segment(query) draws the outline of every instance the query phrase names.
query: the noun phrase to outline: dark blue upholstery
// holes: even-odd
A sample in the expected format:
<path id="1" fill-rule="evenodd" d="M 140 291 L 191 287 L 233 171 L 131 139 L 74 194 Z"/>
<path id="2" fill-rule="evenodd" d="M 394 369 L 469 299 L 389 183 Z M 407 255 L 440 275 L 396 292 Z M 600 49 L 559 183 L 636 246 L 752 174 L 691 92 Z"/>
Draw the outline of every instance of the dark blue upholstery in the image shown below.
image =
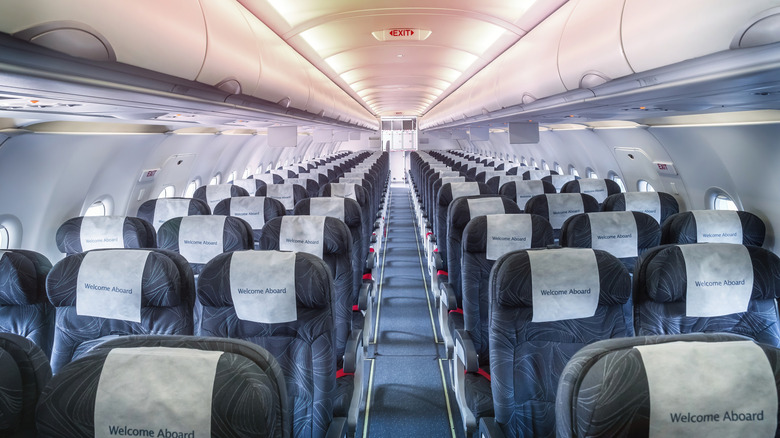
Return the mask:
<path id="1" fill-rule="evenodd" d="M 336 352 L 334 346 L 334 320 L 332 311 L 334 304 L 334 290 L 328 266 L 318 257 L 298 251 L 295 256 L 295 293 L 298 319 L 287 323 L 267 324 L 240 320 L 236 314 L 230 289 L 230 269 L 233 252 L 220 255 L 207 264 L 200 278 L 198 286 L 198 299 L 203 308 L 203 323 L 199 334 L 205 336 L 226 337 L 246 340 L 267 349 L 279 362 L 286 378 L 290 404 L 293 413 L 294 435 L 304 437 L 323 437 L 333 417 L 333 397 L 336 386 Z M 264 250 L 256 253 L 261 264 Z"/>
<path id="2" fill-rule="evenodd" d="M 211 397 L 211 437 L 228 437 L 249 436 L 282 438 L 292 436 L 292 418 L 284 376 L 277 360 L 266 350 L 251 343 L 232 339 L 185 336 L 153 336 L 125 336 L 107 342 L 98 347 L 89 355 L 67 365 L 49 382 L 44 391 L 37 412 L 36 424 L 39 436 L 69 438 L 94 437 L 95 432 L 97 393 L 104 365 L 110 352 L 116 349 L 149 348 L 180 348 L 180 353 L 187 361 L 187 353 L 194 350 L 222 352 L 217 362 Z M 201 382 L 181 382 L 182 385 L 196 385 Z M 189 400 L 177 400 L 177 403 L 186 404 Z M 130 430 L 139 425 L 128 424 Z M 149 412 L 150 417 L 157 412 Z"/>
<path id="3" fill-rule="evenodd" d="M 637 347 L 675 343 L 681 348 L 706 343 L 717 348 L 726 343 L 746 341 L 744 337 L 724 333 L 698 334 L 660 336 L 644 336 L 600 341 L 584 347 L 571 358 L 562 373 L 558 387 L 556 405 L 556 433 L 558 438 L 581 437 L 623 437 L 630 438 L 651 436 L 649 428 L 651 420 L 651 387 L 641 352 Z M 773 372 L 776 382 L 780 382 L 780 351 L 774 347 L 758 343 L 757 347 L 766 355 L 766 366 Z M 723 380 L 714 386 L 725 392 L 744 384 L 749 379 L 755 378 L 751 373 L 740 373 L 745 380 L 733 379 Z M 699 422 L 685 425 L 691 433 L 695 433 Z M 766 415 L 770 420 L 777 416 L 777 412 L 767 412 Z M 730 401 L 728 397 L 718 398 L 728 407 Z M 732 424 L 721 416 L 719 421 L 725 426 Z M 679 393 L 679 399 L 687 400 L 689 394 Z M 697 366 L 696 372 L 709 372 Z M 721 364 L 716 364 L 717 372 L 721 372 Z M 697 406 L 692 399 L 689 405 Z"/>
<path id="4" fill-rule="evenodd" d="M 268 184 L 261 179 L 256 179 L 251 177 L 247 179 L 237 179 L 232 182 L 232 184 L 244 188 L 248 193 L 251 197 L 258 189 Z M 214 214 L 219 214 L 218 212 Z"/>
<path id="5" fill-rule="evenodd" d="M 202 215 L 211 215 L 211 210 L 207 203 L 199 199 L 185 198 L 164 198 L 148 200 L 139 206 L 136 216 L 152 224 L 157 231 L 163 223 L 172 217 L 159 217 L 155 223 L 155 210 L 162 207 L 166 204 L 183 202 L 187 203 L 187 216 Z"/>
<path id="6" fill-rule="evenodd" d="M 640 211 L 649 214 L 657 213 L 658 218 L 660 219 L 659 223 L 663 224 L 668 217 L 679 212 L 679 205 L 676 199 L 670 194 L 662 192 L 632 192 L 631 196 L 639 200 L 645 198 L 654 201 L 657 205 L 658 211 Z M 626 211 L 626 197 L 625 192 L 608 196 L 602 204 L 602 211 Z"/>
<path id="7" fill-rule="evenodd" d="M 37 345 L 28 339 L 11 333 L 0 333 L 0 435 L 9 438 L 25 438 L 35 436 L 35 415 L 36 407 L 42 391 L 52 375 L 47 356 Z"/>
<path id="8" fill-rule="evenodd" d="M 455 200 L 452 189 L 453 183 L 445 183 L 439 190 L 436 196 L 436 208 L 434 228 L 434 234 L 436 237 L 436 242 L 438 247 L 438 251 L 441 256 L 444 270 L 447 271 L 449 258 L 448 251 L 448 239 L 447 235 L 448 229 L 447 222 L 449 207 L 451 203 Z M 485 183 L 470 183 L 471 195 L 482 195 L 493 194 Z"/>
<path id="9" fill-rule="evenodd" d="M 671 334 L 724 332 L 738 334 L 774 346 L 780 346 L 780 331 L 776 299 L 780 294 L 780 258 L 769 250 L 753 246 L 745 246 L 753 268 L 753 287 L 746 312 L 710 317 L 686 317 L 687 278 L 685 258 L 681 250 L 682 245 L 664 245 L 648 251 L 639 259 L 634 277 L 634 323 L 637 336 Z M 711 260 L 702 259 L 702 263 L 711 261 L 718 262 L 713 251 Z M 736 244 L 715 244 L 703 243 L 698 245 L 724 245 L 740 247 Z"/>
<path id="10" fill-rule="evenodd" d="M 52 369 L 55 374 L 66 364 L 95 345 L 103 337 L 117 335 L 144 334 L 168 334 L 193 335 L 193 309 L 195 293 L 192 271 L 186 261 L 179 255 L 166 250 L 142 249 L 124 249 L 120 250 L 106 249 L 71 255 L 58 262 L 50 271 L 46 281 L 46 289 L 49 300 L 56 309 L 56 322 L 51 360 Z M 80 266 L 88 253 L 99 259 L 109 252 L 148 252 L 141 280 L 141 323 L 136 322 L 81 315 L 77 315 L 76 302 Z"/>
<path id="11" fill-rule="evenodd" d="M 697 230 L 696 219 L 693 211 L 686 211 L 669 216 L 662 224 L 662 231 L 661 244 L 680 244 L 697 243 Z M 736 211 L 732 213 L 736 215 L 742 227 L 742 244 L 747 245 L 762 246 L 764 242 L 766 233 L 766 227 L 763 221 L 757 216 L 749 212 L 741 211 Z M 698 214 L 718 214 L 718 211 L 708 210 L 695 212 Z"/>
<path id="12" fill-rule="evenodd" d="M 150 223 L 143 219 L 135 217 L 121 216 L 114 216 L 114 220 L 123 222 L 122 231 L 123 240 L 118 247 L 129 248 L 156 248 L 156 233 L 154 228 Z M 105 219 L 105 217 L 76 217 L 68 220 L 59 227 L 56 234 L 56 241 L 58 249 L 67 255 L 83 252 L 81 237 L 82 225 L 86 222 Z"/>
<path id="13" fill-rule="evenodd" d="M 501 195 L 513 200 L 523 209 L 528 200 L 524 197 L 522 200 L 518 199 L 518 186 L 527 186 L 532 183 L 524 180 L 522 181 L 511 181 L 502 185 L 499 189 L 498 193 Z M 556 193 L 555 187 L 550 183 L 543 180 L 541 182 L 542 186 L 540 191 L 535 194 L 543 194 L 548 193 L 552 194 Z"/>
<path id="14" fill-rule="evenodd" d="M 525 250 L 509 253 L 497 260 L 491 272 L 489 327 L 491 384 L 496 422 L 507 437 L 534 436 L 553 436 L 555 424 L 555 394 L 559 378 L 564 366 L 574 353 L 587 344 L 600 340 L 625 336 L 627 323 L 621 307 L 630 296 L 630 277 L 620 261 L 604 251 L 585 249 L 550 249 L 546 250 Z M 554 277 L 556 271 L 564 272 L 572 267 L 567 261 L 567 251 L 593 251 L 597 266 L 600 292 L 594 317 L 546 322 L 532 322 L 533 314 L 530 251 L 557 251 L 558 262 L 548 274 Z"/>
<path id="15" fill-rule="evenodd" d="M 19 249 L 0 251 L 0 333 L 11 333 L 28 338 L 42 349 L 47 356 L 51 355 L 53 338 L 55 313 L 46 296 L 46 278 L 52 266 L 49 260 L 44 256 L 36 252 Z"/>
<path id="16" fill-rule="evenodd" d="M 599 211 L 599 203 L 591 196 L 586 194 L 560 193 L 554 194 L 547 194 L 534 196 L 529 199 L 525 206 L 525 212 L 528 213 L 541 215 L 551 222 L 556 240 L 560 237 L 560 228 L 556 226 L 555 221 L 552 217 L 548 200 L 555 198 L 574 197 L 580 197 L 583 210 L 582 213 L 590 213 Z M 569 213 L 563 216 L 564 220 L 578 213 Z"/>
<path id="17" fill-rule="evenodd" d="M 589 179 L 581 179 L 567 182 L 560 188 L 560 193 L 579 193 L 590 194 L 599 201 L 599 206 L 608 196 L 621 193 L 621 188 L 616 182 L 610 179 Z M 595 192 L 583 187 L 586 184 L 590 183 L 592 181 L 603 181 L 606 191 L 606 193 L 600 192 Z"/>
<path id="18" fill-rule="evenodd" d="M 284 205 L 285 203 L 286 214 L 291 214 L 295 204 L 301 200 L 310 197 L 305 187 L 299 184 L 292 184 L 292 194 L 293 198 L 292 201 L 292 205 L 287 205 L 284 199 L 278 198 Z M 255 197 L 270 197 L 275 198 L 275 196 L 268 195 L 269 190 L 269 186 L 265 186 L 267 187 L 262 187 L 255 192 Z M 275 184 L 278 186 L 279 184 Z"/>
<path id="19" fill-rule="evenodd" d="M 221 230 L 211 229 L 213 233 L 222 233 L 223 246 L 220 252 L 226 252 L 239 250 L 254 249 L 254 235 L 251 226 L 245 221 L 237 217 L 227 216 L 224 219 L 224 224 Z M 180 253 L 180 249 L 179 242 L 180 238 L 187 238 L 187 236 L 181 236 L 180 229 L 183 218 L 174 218 L 167 221 L 158 229 L 158 248 Z M 205 263 L 201 263 L 196 261 L 189 261 L 193 271 L 196 276 L 200 273 Z M 215 216 L 209 216 L 208 218 L 198 217 L 187 217 L 188 221 L 206 222 Z"/>
<path id="20" fill-rule="evenodd" d="M 192 198 L 198 199 L 207 203 L 213 212 L 215 206 L 222 200 L 231 197 L 238 197 L 249 196 L 249 192 L 241 186 L 230 183 L 231 184 L 226 184 L 206 185 L 198 187 L 194 192 Z M 219 192 L 222 196 L 217 196 Z"/>
<path id="21" fill-rule="evenodd" d="M 233 205 L 232 197 L 221 201 L 215 206 L 214 215 L 237 216 L 235 217 L 246 219 L 246 215 L 250 215 L 254 214 L 262 218 L 263 224 L 268 221 L 276 217 L 285 215 L 285 209 L 282 203 L 276 199 L 265 197 L 249 197 L 240 201 L 245 207 L 250 206 L 253 207 L 244 209 L 239 213 L 230 207 Z M 252 228 L 253 240 L 257 244 L 262 233 L 262 227 L 260 228 Z"/>

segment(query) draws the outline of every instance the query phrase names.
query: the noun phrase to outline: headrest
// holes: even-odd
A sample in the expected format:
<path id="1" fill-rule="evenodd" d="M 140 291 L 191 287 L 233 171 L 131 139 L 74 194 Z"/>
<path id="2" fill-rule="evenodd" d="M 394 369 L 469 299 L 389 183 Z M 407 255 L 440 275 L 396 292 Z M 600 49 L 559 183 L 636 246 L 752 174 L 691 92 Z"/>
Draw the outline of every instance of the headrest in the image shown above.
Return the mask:
<path id="1" fill-rule="evenodd" d="M 665 245 L 649 251 L 638 262 L 639 269 L 635 277 L 639 294 L 655 302 L 663 303 L 684 302 L 690 289 L 716 294 L 734 295 L 741 290 L 747 295 L 740 296 L 746 300 L 763 300 L 774 299 L 780 296 L 780 258 L 770 251 L 759 247 L 730 244 L 705 243 L 684 245 Z"/>
<path id="2" fill-rule="evenodd" d="M 448 221 L 454 229 L 463 229 L 468 223 L 473 218 L 490 214 L 513 214 L 522 213 L 522 211 L 515 202 L 500 195 L 478 195 L 476 196 L 461 197 L 453 200 L 448 209 Z"/>
<path id="3" fill-rule="evenodd" d="M 264 196 L 279 200 L 284 206 L 286 210 L 293 210 L 295 203 L 296 195 L 305 197 L 305 189 L 301 186 L 297 184 L 275 184 L 266 186 L 265 190 L 260 189 L 256 192 L 256 196 Z M 299 192 L 296 194 L 296 186 Z"/>
<path id="4" fill-rule="evenodd" d="M 62 253 L 71 254 L 101 248 L 145 248 L 156 247 L 156 234 L 153 226 L 141 218 L 120 216 L 93 216 L 71 218 L 62 224 L 57 231 L 56 238 L 58 248 Z"/>
<path id="5" fill-rule="evenodd" d="M 670 216 L 679 212 L 679 206 L 677 200 L 671 194 L 660 192 L 628 192 L 615 194 L 608 196 L 603 203 L 602 207 L 604 211 L 637 211 L 648 214 L 653 217 L 661 224 Z"/>
<path id="6" fill-rule="evenodd" d="M 344 222 L 335 218 L 319 216 L 285 216 L 275 218 L 267 222 L 263 229 L 263 233 L 260 239 L 260 248 L 268 250 L 295 250 L 299 252 L 309 252 L 298 248 L 290 248 L 282 245 L 293 244 L 298 244 L 302 241 L 309 241 L 313 244 L 322 245 L 323 255 L 349 255 L 352 243 L 350 230 Z M 291 242 L 282 242 L 288 238 L 281 237 L 289 225 L 292 231 Z M 294 233 L 296 228 L 304 231 L 298 234 Z M 323 234 L 314 235 L 319 229 Z M 308 238 L 302 233 L 309 234 Z"/>
<path id="7" fill-rule="evenodd" d="M 516 250 L 530 248 L 543 248 L 553 244 L 554 240 L 553 231 L 548 221 L 541 216 L 530 214 L 497 214 L 499 215 L 479 216 L 471 219 L 463 230 L 462 244 L 463 252 L 476 253 L 488 253 L 489 242 L 496 245 L 499 250 L 504 246 Z M 524 232 L 530 226 L 530 239 Z M 488 257 L 488 260 L 495 260 L 499 257 L 494 258 Z"/>
<path id="8" fill-rule="evenodd" d="M 589 195 L 594 197 L 598 203 L 601 203 L 610 195 L 616 194 L 621 192 L 620 186 L 616 182 L 609 179 L 596 179 L 588 178 L 586 179 L 581 179 L 568 182 L 561 187 L 561 193 L 580 193 Z"/>
<path id="9" fill-rule="evenodd" d="M 158 247 L 181 253 L 190 263 L 200 264 L 206 263 L 209 259 L 222 252 L 253 248 L 252 232 L 250 225 L 240 218 L 229 216 L 193 216 L 189 217 L 171 219 L 160 228 L 158 234 Z"/>
<path id="10" fill-rule="evenodd" d="M 193 194 L 193 199 L 199 199 L 206 202 L 212 211 L 218 202 L 227 198 L 241 196 L 249 196 L 249 192 L 241 186 L 232 184 L 213 184 L 199 187 Z"/>
<path id="11" fill-rule="evenodd" d="M 321 197 L 317 198 L 304 199 L 297 204 L 292 214 L 299 215 L 327 216 L 342 220 L 351 228 L 362 227 L 361 207 L 356 201 L 347 198 Z"/>
<path id="12" fill-rule="evenodd" d="M 234 270 L 246 275 L 251 274 L 250 278 L 241 280 L 250 292 L 259 292 L 243 294 L 247 296 L 267 294 L 258 291 L 269 289 L 262 282 L 267 275 L 273 277 L 275 264 L 267 264 L 266 260 L 279 259 L 280 264 L 288 259 L 292 266 L 292 289 L 297 307 L 309 309 L 322 309 L 329 306 L 332 299 L 332 282 L 329 269 L 322 259 L 311 254 L 300 252 L 260 251 L 242 251 L 218 255 L 206 265 L 198 281 L 198 298 L 202 305 L 213 307 L 234 307 L 234 297 L 232 283 L 240 280 L 233 275 Z"/>
<path id="13" fill-rule="evenodd" d="M 286 214 L 283 204 L 279 201 L 275 199 L 266 197 L 238 197 L 236 198 L 230 198 L 220 201 L 215 208 L 214 215 L 234 216 L 247 222 L 253 230 L 260 230 L 268 219 Z"/>
<path id="14" fill-rule="evenodd" d="M 172 218 L 196 215 L 211 215 L 211 210 L 206 202 L 198 199 L 186 198 L 164 198 L 160 199 L 155 199 L 144 202 L 138 209 L 137 216 L 138 217 L 150 223 L 158 230 L 163 223 Z"/>
<path id="15" fill-rule="evenodd" d="M 0 250 L 0 305 L 28 305 L 46 302 L 45 285 L 45 278 L 51 268 L 51 263 L 43 256 L 32 251 L 16 250 Z"/>
<path id="16" fill-rule="evenodd" d="M 232 184 L 240 187 L 247 191 L 248 196 L 254 196 L 255 192 L 260 188 L 268 184 L 261 179 L 250 178 L 248 179 L 237 179 L 232 182 Z"/>
<path id="17" fill-rule="evenodd" d="M 471 182 L 455 182 L 453 183 L 444 183 L 439 190 L 437 195 L 437 205 L 442 206 L 448 206 L 455 198 L 466 196 L 474 196 L 484 194 L 491 194 L 490 188 L 485 183 Z"/>
<path id="18" fill-rule="evenodd" d="M 549 175 L 542 178 L 542 180 L 551 183 L 554 187 L 556 192 L 561 192 L 562 187 L 568 182 L 579 178 L 574 175 Z"/>
<path id="19" fill-rule="evenodd" d="M 525 208 L 527 202 L 531 197 L 548 193 L 556 193 L 555 188 L 549 183 L 542 180 L 514 180 L 500 186 L 499 194 L 500 194 L 516 201 L 516 202 L 520 208 Z"/>
<path id="20" fill-rule="evenodd" d="M 143 249 L 107 249 L 75 254 L 66 257 L 54 265 L 47 278 L 47 294 L 50 302 L 56 307 L 77 306 L 79 289 L 91 292 L 95 295 L 106 292 L 111 292 L 112 296 L 126 297 L 130 296 L 137 297 L 137 290 L 131 284 L 140 284 L 141 299 L 140 303 L 141 307 L 172 307 L 180 305 L 185 299 L 183 295 L 189 293 L 187 279 L 181 279 L 179 268 L 174 261 L 162 252 Z"/>
<path id="21" fill-rule="evenodd" d="M 566 221 L 562 229 L 560 242 L 562 246 L 600 249 L 605 250 L 619 258 L 635 257 L 645 250 L 660 245 L 660 228 L 655 220 L 650 216 L 643 213 L 627 211 L 619 211 L 617 212 L 603 212 L 578 214 L 571 217 Z"/>
<path id="22" fill-rule="evenodd" d="M 125 336 L 103 343 L 88 355 L 63 367 L 44 390 L 36 419 L 36 430 L 44 436 L 62 436 L 61 430 L 78 431 L 90 436 L 97 430 L 106 431 L 105 435 L 186 437 L 191 436 L 232 436 L 244 434 L 254 436 L 289 436 L 292 432 L 292 421 L 282 369 L 272 355 L 259 346 L 239 340 L 170 335 L 166 336 Z"/>
<path id="23" fill-rule="evenodd" d="M 491 275 L 491 299 L 499 305 L 505 307 L 533 307 L 535 293 L 546 296 L 573 297 L 593 296 L 598 292 L 598 305 L 621 305 L 627 302 L 631 293 L 631 280 L 629 274 L 620 261 L 606 251 L 576 248 L 562 248 L 560 249 L 525 250 L 508 253 L 495 262 Z M 570 284 L 563 284 L 548 288 L 542 283 L 533 284 L 533 279 L 548 279 L 555 283 L 564 278 L 574 279 Z"/>
<path id="24" fill-rule="evenodd" d="M 582 348 L 569 360 L 560 378 L 556 399 L 556 429 L 559 437 L 610 436 L 619 430 L 630 436 L 773 436 L 777 434 L 777 377 L 780 373 L 776 359 L 779 350 L 768 345 L 756 344 L 743 337 L 724 333 L 698 334 L 634 337 L 598 341 Z"/>
<path id="25" fill-rule="evenodd" d="M 524 171 L 522 176 L 524 180 L 541 180 L 545 176 L 552 175 L 554 171 L 546 170 L 540 170 L 528 170 Z"/>
<path id="26" fill-rule="evenodd" d="M 555 193 L 533 196 L 527 201 L 524 212 L 542 215 L 548 219 L 554 229 L 561 229 L 566 219 L 576 214 L 599 211 L 599 206 L 595 199 L 589 195 L 577 193 Z"/>
<path id="27" fill-rule="evenodd" d="M 705 210 L 695 210 L 675 214 L 667 218 L 662 227 L 662 243 L 700 243 L 704 242 L 723 243 L 739 243 L 747 245 L 762 246 L 766 235 L 766 228 L 764 222 L 757 216 L 752 213 L 741 211 Z"/>

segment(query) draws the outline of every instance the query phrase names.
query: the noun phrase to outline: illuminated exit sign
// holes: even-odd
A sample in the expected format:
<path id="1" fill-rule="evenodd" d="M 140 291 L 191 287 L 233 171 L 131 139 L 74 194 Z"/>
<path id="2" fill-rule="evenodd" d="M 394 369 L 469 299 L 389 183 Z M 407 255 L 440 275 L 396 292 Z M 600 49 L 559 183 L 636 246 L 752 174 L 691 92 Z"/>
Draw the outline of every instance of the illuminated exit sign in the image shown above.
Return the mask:
<path id="1" fill-rule="evenodd" d="M 429 30 L 414 28 L 393 28 L 391 29 L 387 29 L 372 32 L 372 35 L 379 41 L 389 41 L 412 40 L 426 40 L 432 32 Z"/>

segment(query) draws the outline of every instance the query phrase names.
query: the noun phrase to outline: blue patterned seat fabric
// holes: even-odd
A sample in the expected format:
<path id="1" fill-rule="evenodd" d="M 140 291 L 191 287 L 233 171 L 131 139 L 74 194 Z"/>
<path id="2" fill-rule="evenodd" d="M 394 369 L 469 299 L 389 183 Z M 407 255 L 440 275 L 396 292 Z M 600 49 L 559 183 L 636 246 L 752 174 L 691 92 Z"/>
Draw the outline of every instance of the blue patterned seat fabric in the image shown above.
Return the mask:
<path id="1" fill-rule="evenodd" d="M 266 222 L 276 217 L 285 215 L 285 210 L 283 205 L 279 200 L 266 197 L 251 197 L 253 206 L 256 202 L 258 211 L 263 211 L 265 223 Z M 216 215 L 220 215 L 231 216 L 231 212 L 232 198 L 228 198 L 219 202 L 215 207 L 213 214 Z M 253 238 L 256 245 L 259 241 L 263 228 L 257 229 L 252 228 Z"/>
<path id="2" fill-rule="evenodd" d="M 599 341 L 583 348 L 572 357 L 562 373 L 558 387 L 556 407 L 556 430 L 558 438 L 581 437 L 611 437 L 640 438 L 649 436 L 651 400 L 647 373 L 640 352 L 635 347 L 673 342 L 700 343 L 722 343 L 748 340 L 743 337 L 725 333 L 699 334 L 664 336 L 645 336 Z M 771 346 L 759 344 L 774 372 L 776 382 L 780 382 L 780 350 Z M 750 374 L 744 377 L 750 379 Z M 737 385 L 741 382 L 731 382 Z"/>
<path id="3" fill-rule="evenodd" d="M 297 319 L 287 323 L 269 324 L 240 320 L 233 305 L 230 283 L 230 269 L 233 253 L 220 254 L 207 264 L 199 280 L 198 289 L 198 299 L 203 308 L 203 321 L 198 335 L 242 339 L 263 347 L 276 357 L 287 380 L 287 388 L 293 414 L 294 435 L 298 437 L 323 437 L 332 421 L 334 408 L 334 392 L 336 388 L 336 361 L 334 343 L 334 320 L 332 311 L 334 290 L 328 266 L 318 257 L 298 251 L 295 258 L 295 284 Z"/>
<path id="4" fill-rule="evenodd" d="M 569 359 L 582 347 L 595 341 L 625 336 L 629 322 L 625 320 L 622 305 L 628 300 L 631 288 L 629 275 L 619 260 L 605 251 L 591 250 L 595 255 L 600 286 L 599 301 L 593 317 L 546 322 L 532 322 L 533 313 L 530 251 L 564 251 L 553 249 L 541 250 L 525 250 L 509 253 L 497 260 L 491 272 L 489 328 L 491 383 L 495 421 L 507 437 L 536 436 L 553 436 L 555 424 L 555 395 L 559 377 Z M 555 275 L 555 270 L 565 271 L 572 268 L 562 256 L 560 262 L 549 275 Z"/>
<path id="5" fill-rule="evenodd" d="M 780 346 L 780 331 L 776 299 L 780 294 L 780 258 L 769 250 L 753 246 L 746 246 L 753 266 L 753 287 L 747 312 L 711 317 L 686 317 L 687 276 L 685 259 L 679 245 L 664 245 L 648 251 L 639 259 L 637 271 L 634 276 L 634 323 L 637 336 L 671 334 L 724 332 L 738 334 L 774 346 Z M 709 245 L 704 243 L 695 245 Z"/>
<path id="6" fill-rule="evenodd" d="M 115 250 L 106 249 L 71 255 L 56 263 L 47 277 L 46 288 L 49 300 L 56 309 L 57 314 L 51 360 L 52 371 L 56 373 L 65 365 L 99 343 L 101 338 L 118 335 L 149 334 L 193 335 L 193 309 L 195 294 L 192 271 L 186 261 L 180 255 L 164 250 L 131 249 Z M 87 253 L 97 256 L 114 251 L 149 251 L 141 281 L 141 323 L 98 317 L 78 315 L 76 310 L 77 288 L 80 266 Z M 84 343 L 88 343 L 89 348 L 85 348 Z"/>
<path id="7" fill-rule="evenodd" d="M 223 352 L 217 363 L 211 402 L 211 437 L 237 437 L 241 436 L 285 438 L 291 436 L 292 420 L 284 377 L 278 362 L 268 351 L 256 345 L 238 340 L 183 336 L 139 336 L 121 337 L 103 344 L 89 355 L 67 365 L 52 379 L 42 395 L 37 414 L 36 424 L 39 436 L 68 438 L 95 437 L 95 414 L 97 389 L 104 363 L 110 351 L 117 348 L 162 347 Z M 197 384 L 197 382 L 182 382 L 182 384 Z"/>
<path id="8" fill-rule="evenodd" d="M 443 271 L 448 271 L 448 262 L 449 258 L 448 251 L 448 213 L 450 204 L 455 200 L 452 189 L 452 183 L 443 184 L 436 195 L 435 208 L 435 219 L 433 231 L 436 238 L 439 253 L 441 257 L 442 267 Z M 474 182 L 475 195 L 482 195 L 493 194 L 487 184 Z"/>
<path id="9" fill-rule="evenodd" d="M 678 244 L 697 243 L 697 230 L 695 214 L 691 211 L 673 214 L 662 223 L 662 233 L 661 244 Z M 766 227 L 763 221 L 757 215 L 744 211 L 736 211 L 732 213 L 737 215 L 742 227 L 742 235 L 743 239 L 742 244 L 747 245 L 762 246 L 764 242 L 766 233 Z M 705 213 L 710 210 L 702 212 Z"/>
<path id="10" fill-rule="evenodd" d="M 245 221 L 237 217 L 227 216 L 225 219 L 222 231 L 223 245 L 222 252 L 250 249 L 254 249 L 254 235 L 251 226 Z M 158 248 L 180 253 L 179 242 L 180 237 L 187 237 L 180 235 L 180 230 L 182 218 L 174 218 L 167 221 L 158 229 Z M 204 263 L 189 262 L 196 277 L 203 268 Z M 199 218 L 189 218 L 192 220 L 199 220 Z M 213 232 L 219 232 L 217 229 Z"/>
<path id="11" fill-rule="evenodd" d="M 548 194 L 533 196 L 527 202 L 525 208 L 525 213 L 537 214 L 542 216 L 548 220 L 550 220 L 550 211 L 547 196 L 572 196 L 567 193 L 554 194 Z M 586 194 L 580 194 L 582 201 L 583 213 L 592 213 L 600 211 L 599 205 L 595 198 Z M 555 239 L 558 240 L 560 237 L 561 230 L 553 225 Z"/>
<path id="12" fill-rule="evenodd" d="M 46 277 L 52 267 L 51 262 L 44 256 L 36 252 L 16 249 L 0 252 L 0 332 L 11 333 L 26 337 L 39 346 L 46 355 L 50 357 L 52 348 L 55 310 L 46 297 Z"/>
<path id="13" fill-rule="evenodd" d="M 154 224 L 155 212 L 159 205 L 169 203 L 171 199 L 175 202 L 182 199 L 188 201 L 188 216 L 201 215 L 210 215 L 211 211 L 209 206 L 206 202 L 199 199 L 187 198 L 164 198 L 160 199 L 152 199 L 144 202 L 138 209 L 136 216 L 148 222 L 158 229 L 161 224 Z"/>
<path id="14" fill-rule="evenodd" d="M 663 224 L 668 217 L 679 212 L 679 204 L 672 194 L 661 192 L 634 192 L 632 196 L 651 197 L 655 197 L 658 199 L 660 223 Z M 608 196 L 602 204 L 602 211 L 626 211 L 626 201 L 624 192 Z"/>
<path id="15" fill-rule="evenodd" d="M 123 248 L 156 248 L 156 233 L 154 227 L 148 222 L 140 218 L 127 216 L 123 218 L 124 223 L 123 228 Z M 67 255 L 83 252 L 81 241 L 81 234 L 82 224 L 86 221 L 90 221 L 94 217 L 75 217 L 64 222 L 58 229 L 56 235 L 56 243 L 59 250 Z"/>
<path id="16" fill-rule="evenodd" d="M 0 436 L 11 438 L 25 438 L 35 436 L 35 411 L 40 395 L 52 375 L 48 359 L 42 350 L 34 343 L 28 339 L 11 333 L 0 333 Z"/>
<path id="17" fill-rule="evenodd" d="M 309 197 L 308 193 L 305 187 L 299 184 L 292 184 L 293 188 L 293 206 L 301 200 Z M 260 197 L 268 197 L 268 186 L 259 188 L 255 193 L 255 196 Z M 286 214 L 292 214 L 293 209 L 286 209 Z"/>

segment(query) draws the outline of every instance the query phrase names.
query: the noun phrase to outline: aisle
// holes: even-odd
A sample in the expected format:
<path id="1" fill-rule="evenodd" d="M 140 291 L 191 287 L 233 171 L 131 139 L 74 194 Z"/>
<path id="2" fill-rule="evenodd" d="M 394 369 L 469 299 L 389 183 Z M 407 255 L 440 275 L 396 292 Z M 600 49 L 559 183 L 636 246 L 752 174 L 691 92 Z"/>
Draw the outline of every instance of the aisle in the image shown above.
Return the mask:
<path id="1" fill-rule="evenodd" d="M 390 199 L 387 214 L 386 240 L 379 261 L 383 265 L 378 284 L 378 330 L 368 349 L 371 360 L 367 360 L 368 390 L 366 408 L 362 413 L 357 435 L 371 437 L 450 437 L 462 436 L 462 432 L 456 432 L 459 421 L 454 396 L 445 377 L 447 362 L 442 359 L 444 347 L 434 325 L 435 307 L 423 275 L 422 243 L 418 241 L 413 215 L 409 187 L 402 184 L 393 184 L 390 189 Z"/>

